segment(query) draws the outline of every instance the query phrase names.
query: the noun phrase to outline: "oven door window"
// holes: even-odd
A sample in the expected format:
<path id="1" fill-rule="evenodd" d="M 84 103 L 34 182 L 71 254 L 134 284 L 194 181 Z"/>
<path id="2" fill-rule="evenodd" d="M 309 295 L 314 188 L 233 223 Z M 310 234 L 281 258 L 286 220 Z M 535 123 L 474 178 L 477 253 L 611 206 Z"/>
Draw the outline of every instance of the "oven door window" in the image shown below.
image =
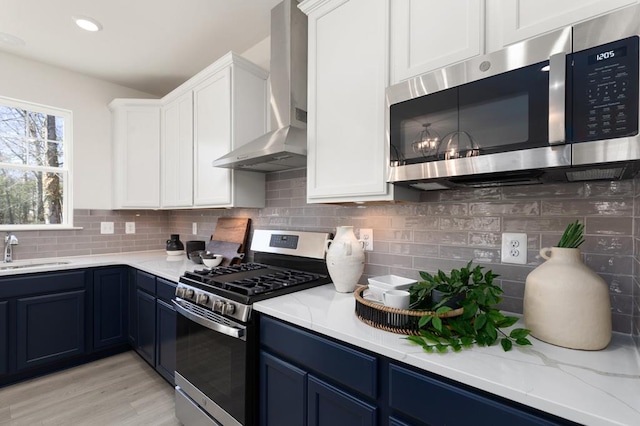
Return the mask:
<path id="1" fill-rule="evenodd" d="M 178 314 L 176 348 L 177 352 L 176 371 L 239 422 L 244 424 L 245 419 L 246 363 L 247 346 L 245 341 L 213 331 L 194 322 Z"/>

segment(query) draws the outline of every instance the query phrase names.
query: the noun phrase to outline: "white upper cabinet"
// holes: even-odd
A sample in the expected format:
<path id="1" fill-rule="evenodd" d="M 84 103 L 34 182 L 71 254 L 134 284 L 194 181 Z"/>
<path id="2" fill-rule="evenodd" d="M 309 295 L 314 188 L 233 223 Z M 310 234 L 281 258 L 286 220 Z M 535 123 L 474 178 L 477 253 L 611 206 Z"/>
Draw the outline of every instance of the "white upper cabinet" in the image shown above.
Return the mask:
<path id="1" fill-rule="evenodd" d="M 394 187 L 386 182 L 388 147 L 385 141 L 385 89 L 389 82 L 388 71 L 389 0 L 306 0 L 299 5 L 300 9 L 308 15 L 308 113 L 307 134 L 308 138 L 307 179 L 307 203 L 376 201 L 393 200 L 395 196 Z"/>
<path id="2" fill-rule="evenodd" d="M 130 99 L 116 99 L 109 104 L 112 114 L 113 166 L 113 208 L 160 208 L 160 100 Z"/>
<path id="3" fill-rule="evenodd" d="M 423 0 L 391 0 L 391 34 L 390 39 L 391 75 L 391 85 L 423 73 L 456 63 L 484 53 L 484 0 L 427 1 Z"/>
<path id="4" fill-rule="evenodd" d="M 212 167 L 211 162 L 231 151 L 231 69 L 226 69 L 209 78 L 194 89 L 194 100 L 196 112 L 194 119 L 195 134 L 194 159 L 194 178 L 195 184 L 194 205 L 225 205 L 231 203 L 231 173 L 229 169 Z"/>
<path id="5" fill-rule="evenodd" d="M 265 174 L 212 167 L 212 162 L 232 150 L 262 135 L 267 132 L 267 72 L 231 51 L 160 100 L 118 99 L 111 103 L 113 126 L 115 188 L 114 193 L 114 208 L 120 208 L 265 207 Z"/>
<path id="6" fill-rule="evenodd" d="M 173 207 L 190 207 L 193 203 L 193 105 L 192 92 L 188 91 L 163 105 L 161 119 L 161 150 L 162 154 L 161 181 L 161 204 L 162 208 Z"/>
<path id="7" fill-rule="evenodd" d="M 487 51 L 492 52 L 514 43 L 600 15 L 621 7 L 637 3 L 636 0 L 492 0 L 486 0 L 487 34 Z"/>
<path id="8" fill-rule="evenodd" d="M 222 156 L 267 132 L 267 73 L 250 62 L 234 54 L 229 54 L 215 63 L 217 70 L 193 88 L 194 110 L 194 207 L 264 207 L 266 190 L 265 185 L 265 175 L 261 173 L 212 167 L 212 161 Z"/>

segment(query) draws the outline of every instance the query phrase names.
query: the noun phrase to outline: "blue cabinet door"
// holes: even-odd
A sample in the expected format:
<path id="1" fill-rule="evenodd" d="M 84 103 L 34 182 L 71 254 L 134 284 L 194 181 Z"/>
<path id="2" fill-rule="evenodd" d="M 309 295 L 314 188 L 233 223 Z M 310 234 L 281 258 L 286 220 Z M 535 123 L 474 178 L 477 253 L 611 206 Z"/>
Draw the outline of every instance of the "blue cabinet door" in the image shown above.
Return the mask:
<path id="1" fill-rule="evenodd" d="M 149 364 L 155 368 L 156 320 L 156 300 L 154 296 L 138 289 L 136 295 L 137 343 L 135 349 Z"/>
<path id="2" fill-rule="evenodd" d="M 9 344 L 8 339 L 8 301 L 0 302 L 0 375 L 7 374 L 8 372 L 8 348 Z"/>
<path id="3" fill-rule="evenodd" d="M 169 304 L 157 298 L 156 305 L 157 312 L 156 359 L 156 370 L 170 383 L 174 384 L 174 379 L 176 363 L 176 310 Z"/>
<path id="4" fill-rule="evenodd" d="M 136 271 L 131 268 L 128 272 L 128 340 L 131 347 L 136 349 L 137 345 L 137 298 L 136 275 Z"/>
<path id="5" fill-rule="evenodd" d="M 85 353 L 85 290 L 67 292 L 19 299 L 16 304 L 17 314 L 17 369 L 22 370 L 35 366 L 56 361 Z"/>
<path id="6" fill-rule="evenodd" d="M 307 376 L 306 372 L 261 350 L 260 355 L 260 412 L 259 417 L 261 426 L 298 426 L 306 424 L 307 405 Z"/>
<path id="7" fill-rule="evenodd" d="M 94 271 L 93 275 L 94 323 L 93 348 L 98 349 L 126 343 L 127 339 L 128 275 L 126 268 L 111 268 Z"/>
<path id="8" fill-rule="evenodd" d="M 348 394 L 343 391 L 312 376 L 308 376 L 308 405 L 307 426 L 374 426 L 377 424 L 376 419 L 376 408 Z"/>

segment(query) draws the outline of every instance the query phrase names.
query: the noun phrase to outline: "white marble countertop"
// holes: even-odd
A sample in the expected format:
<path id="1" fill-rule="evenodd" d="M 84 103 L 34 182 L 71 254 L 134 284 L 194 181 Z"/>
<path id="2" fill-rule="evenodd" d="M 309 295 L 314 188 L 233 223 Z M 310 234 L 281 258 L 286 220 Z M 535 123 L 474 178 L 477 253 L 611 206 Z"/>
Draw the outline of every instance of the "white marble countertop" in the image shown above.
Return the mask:
<path id="1" fill-rule="evenodd" d="M 203 265 L 195 263 L 186 258 L 186 255 L 168 256 L 164 249 L 155 251 L 133 252 L 124 253 L 56 258 L 51 258 L 23 261 L 16 261 L 8 264 L 0 263 L 0 268 L 7 266 L 12 267 L 21 266 L 14 269 L 0 269 L 0 277 L 29 273 L 66 270 L 82 268 L 119 265 L 130 266 L 177 283 L 180 277 L 186 270 L 202 269 Z"/>
<path id="2" fill-rule="evenodd" d="M 355 300 L 352 294 L 337 293 L 332 284 L 257 302 L 253 305 L 255 310 L 384 356 L 463 383 L 585 425 L 640 425 L 640 356 L 630 336 L 616 333 L 608 347 L 600 351 L 577 351 L 550 345 L 532 338 L 533 346 L 525 347 L 516 346 L 509 352 L 504 352 L 499 344 L 491 347 L 464 349 L 460 353 L 429 354 L 399 335 L 377 329 L 363 323 L 355 315 Z"/>

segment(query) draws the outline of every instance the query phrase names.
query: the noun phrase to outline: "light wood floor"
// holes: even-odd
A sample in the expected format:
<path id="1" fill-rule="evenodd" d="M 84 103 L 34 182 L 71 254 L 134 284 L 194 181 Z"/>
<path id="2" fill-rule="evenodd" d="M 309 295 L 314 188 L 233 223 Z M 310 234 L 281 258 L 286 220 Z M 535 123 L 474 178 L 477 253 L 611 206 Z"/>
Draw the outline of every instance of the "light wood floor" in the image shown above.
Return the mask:
<path id="1" fill-rule="evenodd" d="M 0 425 L 4 426 L 87 425 L 91 426 L 110 425 L 133 425 L 158 426 L 181 425 L 174 415 L 174 389 L 134 352 L 131 351 L 50 375 L 9 386 L 0 389 Z"/>

